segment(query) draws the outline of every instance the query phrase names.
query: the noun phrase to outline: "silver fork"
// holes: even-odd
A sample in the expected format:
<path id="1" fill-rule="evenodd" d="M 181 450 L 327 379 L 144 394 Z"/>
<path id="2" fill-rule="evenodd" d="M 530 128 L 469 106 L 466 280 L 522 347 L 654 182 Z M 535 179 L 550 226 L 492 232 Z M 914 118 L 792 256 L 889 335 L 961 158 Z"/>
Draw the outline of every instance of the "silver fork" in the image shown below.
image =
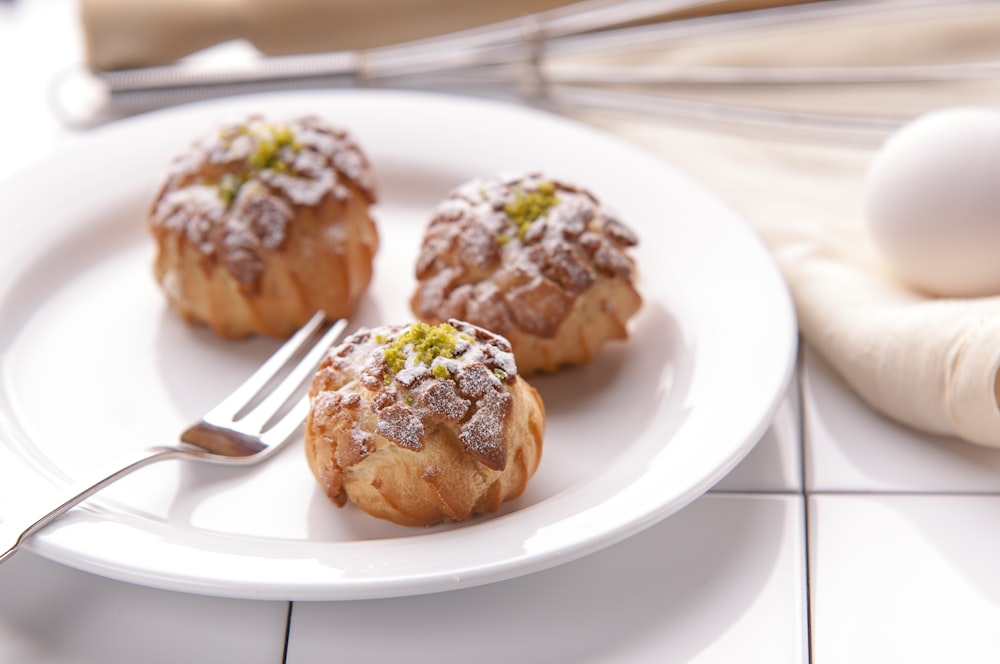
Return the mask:
<path id="1" fill-rule="evenodd" d="M 137 451 L 120 460 L 110 469 L 67 487 L 46 505 L 29 505 L 4 517 L 0 525 L 0 563 L 12 556 L 26 539 L 93 494 L 134 471 L 158 461 L 169 459 L 187 459 L 223 465 L 249 465 L 258 463 L 269 457 L 291 438 L 305 419 L 309 406 L 307 397 L 295 399 L 327 350 L 347 327 L 347 321 L 342 319 L 332 324 L 327 323 L 322 312 L 318 313 L 286 342 L 240 386 L 195 424 L 182 433 L 178 444 L 157 446 Z"/>

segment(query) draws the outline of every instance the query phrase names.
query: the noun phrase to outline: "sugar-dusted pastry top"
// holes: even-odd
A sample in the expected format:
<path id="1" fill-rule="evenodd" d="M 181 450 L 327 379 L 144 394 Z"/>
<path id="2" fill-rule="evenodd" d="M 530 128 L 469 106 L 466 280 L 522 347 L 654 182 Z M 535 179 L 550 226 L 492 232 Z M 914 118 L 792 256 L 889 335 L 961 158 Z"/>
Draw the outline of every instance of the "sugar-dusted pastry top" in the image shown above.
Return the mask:
<path id="1" fill-rule="evenodd" d="M 312 115 L 273 122 L 257 114 L 242 121 L 228 123 L 197 141 L 173 160 L 150 215 L 151 226 L 180 233 L 207 258 L 224 265 L 238 282 L 252 286 L 258 281 L 263 268 L 262 253 L 280 248 L 287 238 L 287 227 L 297 208 L 317 205 L 328 195 L 344 201 L 358 191 L 372 204 L 376 196 L 373 174 L 367 159 L 349 133 Z"/>
<path id="2" fill-rule="evenodd" d="M 503 335 L 514 329 L 542 337 L 553 337 L 572 310 L 575 300 L 603 276 L 631 283 L 634 267 L 626 249 L 638 243 L 635 234 L 614 216 L 587 190 L 534 173 L 473 180 L 453 191 L 435 210 L 423 240 L 416 266 L 418 285 L 413 301 L 416 315 L 428 319 L 452 317 L 473 321 Z"/>
<path id="3" fill-rule="evenodd" d="M 511 412 L 513 401 L 509 389 L 517 380 L 517 369 L 509 343 L 501 337 L 479 327 L 455 319 L 434 326 L 419 322 L 406 326 L 387 326 L 357 332 L 331 351 L 318 370 L 312 391 L 313 417 L 336 420 L 340 410 L 356 410 L 363 406 L 361 392 L 366 392 L 368 404 L 376 416 L 376 430 L 378 434 L 404 448 L 420 451 L 425 432 L 441 422 L 455 430 L 463 450 L 492 470 L 503 470 L 507 462 L 506 420 Z M 345 456 L 355 463 L 369 455 L 371 434 L 352 419 L 351 451 Z M 337 390 L 358 383 L 364 390 Z"/>

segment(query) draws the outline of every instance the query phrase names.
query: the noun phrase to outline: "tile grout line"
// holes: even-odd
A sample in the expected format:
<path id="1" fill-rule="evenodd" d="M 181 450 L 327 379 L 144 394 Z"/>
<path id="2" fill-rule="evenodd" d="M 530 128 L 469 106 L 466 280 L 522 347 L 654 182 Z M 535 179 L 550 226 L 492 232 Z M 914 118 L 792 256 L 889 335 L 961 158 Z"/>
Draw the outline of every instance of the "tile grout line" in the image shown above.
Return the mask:
<path id="1" fill-rule="evenodd" d="M 797 496 L 806 498 L 824 496 L 883 496 L 916 497 L 985 497 L 1000 498 L 1000 491 L 992 490 L 972 491 L 950 490 L 869 489 L 828 489 L 807 491 L 803 489 L 717 489 L 713 488 L 705 492 L 706 495 L 727 496 L 736 496 L 740 495 L 753 496 Z"/>
<path id="2" fill-rule="evenodd" d="M 996 491 L 945 491 L 891 490 L 847 489 L 832 489 L 832 490 L 809 491 L 809 496 L 877 496 L 900 497 L 947 497 L 956 498 L 967 497 L 1000 498 L 1000 492 Z"/>
<path id="3" fill-rule="evenodd" d="M 799 489 L 718 489 L 714 488 L 705 492 L 705 495 L 724 496 L 778 496 L 801 497 L 804 493 Z"/>
<path id="4" fill-rule="evenodd" d="M 806 653 L 807 661 L 811 664 L 813 660 L 812 582 L 811 573 L 811 557 L 810 534 L 811 530 L 810 507 L 810 493 L 808 486 L 806 431 L 806 413 L 803 384 L 803 366 L 801 359 L 797 364 L 796 378 L 799 396 L 798 405 L 798 433 L 800 448 L 800 481 L 802 501 L 804 583 L 805 597 L 805 607 Z"/>
<path id="5" fill-rule="evenodd" d="M 288 659 L 290 630 L 291 630 L 292 615 L 294 603 L 293 601 L 288 601 L 288 604 L 286 616 L 286 622 L 284 636 L 284 644 L 282 656 L 282 664 L 287 664 Z"/>
<path id="6" fill-rule="evenodd" d="M 804 492 L 803 504 L 804 542 L 803 550 L 804 554 L 805 618 L 807 657 L 808 662 L 813 662 L 813 635 L 812 602 L 811 556 L 810 535 L 810 508 L 808 495 Z"/>

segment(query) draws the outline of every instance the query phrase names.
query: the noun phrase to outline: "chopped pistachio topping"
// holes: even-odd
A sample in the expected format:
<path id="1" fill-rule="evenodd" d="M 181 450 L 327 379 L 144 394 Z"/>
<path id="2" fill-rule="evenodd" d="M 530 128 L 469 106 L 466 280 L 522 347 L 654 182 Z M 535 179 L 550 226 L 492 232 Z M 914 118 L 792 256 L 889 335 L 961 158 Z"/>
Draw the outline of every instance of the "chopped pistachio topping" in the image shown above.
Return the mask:
<path id="1" fill-rule="evenodd" d="M 270 170 L 281 173 L 287 173 L 291 167 L 282 157 L 282 149 L 289 148 L 296 153 L 303 147 L 296 139 L 290 127 L 267 124 L 262 132 L 256 133 L 259 141 L 254 152 L 247 157 L 243 170 L 239 174 L 227 173 L 215 184 L 221 198 L 228 208 L 233 204 L 241 188 L 251 177 L 254 173 L 266 170 Z M 235 130 L 236 136 L 251 134 L 250 127 L 243 125 Z"/>
<path id="2" fill-rule="evenodd" d="M 232 205 L 240 188 L 245 182 L 243 178 L 232 173 L 225 173 L 217 184 L 219 196 L 225 204 L 227 208 Z"/>
<path id="3" fill-rule="evenodd" d="M 280 158 L 281 149 L 288 147 L 295 151 L 301 150 L 301 146 L 295 139 L 294 134 L 290 128 L 285 126 L 266 125 L 266 133 L 262 136 L 255 152 L 249 156 L 248 161 L 252 168 L 258 170 L 267 170 L 288 171 L 288 164 Z"/>
<path id="4" fill-rule="evenodd" d="M 448 369 L 441 364 L 433 365 L 434 359 L 441 358 L 449 359 L 453 357 L 460 341 L 473 341 L 468 335 L 461 333 L 448 323 L 432 326 L 422 322 L 412 324 L 399 334 L 396 339 L 383 349 L 383 356 L 390 370 L 394 374 L 402 370 L 406 365 L 407 358 L 412 356 L 417 362 L 430 366 L 434 377 L 440 379 L 447 378 L 449 374 Z"/>
<path id="5" fill-rule="evenodd" d="M 552 181 L 540 182 L 535 191 L 520 191 L 513 200 L 504 205 L 504 211 L 508 216 L 518 227 L 518 239 L 523 239 L 528 229 L 533 222 L 547 213 L 549 209 L 558 203 L 558 199 L 555 193 L 555 186 Z"/>

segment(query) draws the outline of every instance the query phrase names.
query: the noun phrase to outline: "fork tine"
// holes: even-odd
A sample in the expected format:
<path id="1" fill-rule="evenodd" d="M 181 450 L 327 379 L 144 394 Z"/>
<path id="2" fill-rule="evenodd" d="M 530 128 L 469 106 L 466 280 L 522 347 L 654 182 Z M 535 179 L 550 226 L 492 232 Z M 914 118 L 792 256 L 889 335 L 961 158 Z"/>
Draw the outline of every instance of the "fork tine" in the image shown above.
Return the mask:
<path id="1" fill-rule="evenodd" d="M 254 399 L 259 396 L 289 362 L 299 354 L 325 322 L 325 314 L 321 311 L 316 314 L 272 355 L 247 379 L 205 415 L 204 420 L 217 424 L 228 423 L 253 403 Z"/>
<path id="2" fill-rule="evenodd" d="M 299 390 L 303 384 L 315 371 L 317 366 L 332 344 L 342 333 L 347 324 L 346 320 L 340 319 L 301 357 L 295 365 L 289 368 L 284 378 L 277 384 L 250 410 L 241 417 L 237 417 L 236 428 L 246 433 L 255 435 L 272 428 L 282 415 L 282 409 Z"/>
<path id="3" fill-rule="evenodd" d="M 289 410 L 274 421 L 267 428 L 259 437 L 269 448 L 279 445 L 292 436 L 307 418 L 310 407 L 310 398 L 306 395 L 296 401 Z"/>

